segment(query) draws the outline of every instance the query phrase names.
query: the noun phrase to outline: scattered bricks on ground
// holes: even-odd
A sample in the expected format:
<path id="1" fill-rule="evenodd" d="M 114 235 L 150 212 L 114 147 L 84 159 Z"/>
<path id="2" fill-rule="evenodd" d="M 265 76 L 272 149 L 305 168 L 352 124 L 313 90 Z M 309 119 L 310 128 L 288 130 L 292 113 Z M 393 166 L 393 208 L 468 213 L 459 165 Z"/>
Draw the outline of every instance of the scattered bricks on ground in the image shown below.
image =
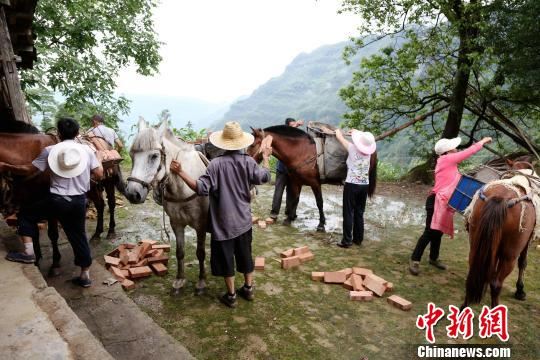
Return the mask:
<path id="1" fill-rule="evenodd" d="M 265 258 L 263 257 L 256 257 L 255 260 L 255 270 L 264 270 L 265 266 Z"/>
<path id="2" fill-rule="evenodd" d="M 388 303 L 404 311 L 409 311 L 412 307 L 412 303 L 409 301 L 396 295 L 393 295 L 389 297 L 388 296 L 387 301 Z"/>

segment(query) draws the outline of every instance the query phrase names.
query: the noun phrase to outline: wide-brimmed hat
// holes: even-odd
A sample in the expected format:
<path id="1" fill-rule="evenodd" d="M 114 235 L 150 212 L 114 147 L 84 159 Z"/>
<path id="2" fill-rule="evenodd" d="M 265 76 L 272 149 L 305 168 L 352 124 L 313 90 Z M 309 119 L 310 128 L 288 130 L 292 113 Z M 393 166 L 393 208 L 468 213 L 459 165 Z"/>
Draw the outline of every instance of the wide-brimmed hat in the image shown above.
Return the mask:
<path id="1" fill-rule="evenodd" d="M 247 147 L 254 142 L 254 137 L 250 134 L 242 131 L 242 129 L 239 123 L 235 121 L 226 122 L 223 131 L 217 131 L 210 134 L 209 139 L 212 144 L 219 148 L 226 150 L 239 150 Z"/>
<path id="2" fill-rule="evenodd" d="M 72 178 L 78 176 L 86 169 L 88 158 L 82 145 L 72 142 L 62 142 L 52 147 L 48 157 L 48 163 L 52 172 L 61 177 L 68 178 Z"/>
<path id="3" fill-rule="evenodd" d="M 435 144 L 434 149 L 437 155 L 441 155 L 451 150 L 455 149 L 459 146 L 461 142 L 461 138 L 460 137 L 456 137 L 456 138 L 449 139 L 445 138 L 441 139 Z"/>
<path id="4" fill-rule="evenodd" d="M 376 148 L 376 144 L 375 139 L 372 133 L 368 132 L 364 132 L 353 129 L 351 135 L 352 141 L 355 146 L 357 150 L 364 154 L 369 155 L 375 152 Z"/>

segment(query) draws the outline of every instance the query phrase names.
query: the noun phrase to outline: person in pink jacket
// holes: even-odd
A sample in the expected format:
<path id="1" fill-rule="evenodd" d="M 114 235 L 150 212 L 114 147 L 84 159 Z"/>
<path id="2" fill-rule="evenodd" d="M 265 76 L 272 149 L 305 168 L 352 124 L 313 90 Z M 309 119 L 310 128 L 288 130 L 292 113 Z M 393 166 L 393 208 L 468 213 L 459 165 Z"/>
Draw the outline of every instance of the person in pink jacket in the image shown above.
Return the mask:
<path id="1" fill-rule="evenodd" d="M 443 138 L 436 143 L 434 149 L 438 157 L 435 169 L 435 184 L 428 197 L 425 206 L 427 215 L 425 229 L 418 241 L 411 257 L 409 269 L 412 275 L 418 275 L 420 271 L 419 264 L 424 251 L 428 244 L 430 244 L 430 258 L 429 263 L 439 269 L 446 270 L 448 267 L 439 260 L 439 253 L 442 236 L 446 234 L 453 238 L 454 231 L 453 224 L 453 220 L 454 210 L 448 207 L 448 202 L 462 175 L 458 172 L 458 164 L 470 157 L 482 149 L 483 145 L 492 141 L 490 137 L 483 138 L 482 140 L 459 152 L 456 150 L 461 141 L 459 137 L 451 139 Z"/>

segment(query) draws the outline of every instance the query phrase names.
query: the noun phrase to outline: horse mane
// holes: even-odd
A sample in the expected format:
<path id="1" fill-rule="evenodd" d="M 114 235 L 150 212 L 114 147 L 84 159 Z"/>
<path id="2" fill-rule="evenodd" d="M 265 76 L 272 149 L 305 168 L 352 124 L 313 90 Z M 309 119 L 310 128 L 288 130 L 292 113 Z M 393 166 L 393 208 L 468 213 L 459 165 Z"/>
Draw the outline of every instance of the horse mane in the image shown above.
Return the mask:
<path id="1" fill-rule="evenodd" d="M 147 128 L 140 131 L 136 136 L 132 144 L 130 152 L 147 151 L 153 149 L 160 148 L 160 141 L 158 133 L 155 129 L 151 128 Z"/>
<path id="2" fill-rule="evenodd" d="M 273 133 L 284 136 L 295 138 L 304 138 L 308 139 L 311 143 L 315 143 L 314 140 L 311 135 L 302 130 L 301 129 L 290 126 L 284 125 L 275 125 L 277 126 L 273 126 L 265 128 L 264 131 L 272 132 Z"/>
<path id="3" fill-rule="evenodd" d="M 0 122 L 0 132 L 9 133 L 16 133 L 35 134 L 39 133 L 39 129 L 33 125 L 22 121 L 14 120 L 5 120 Z"/>

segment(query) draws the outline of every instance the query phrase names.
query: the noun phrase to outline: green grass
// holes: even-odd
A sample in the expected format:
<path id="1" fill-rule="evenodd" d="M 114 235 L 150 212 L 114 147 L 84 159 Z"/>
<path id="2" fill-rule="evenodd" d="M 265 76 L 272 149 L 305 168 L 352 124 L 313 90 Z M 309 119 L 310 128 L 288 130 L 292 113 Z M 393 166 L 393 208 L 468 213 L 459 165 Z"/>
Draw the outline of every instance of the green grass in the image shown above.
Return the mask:
<path id="1" fill-rule="evenodd" d="M 416 353 L 415 344 L 426 343 L 423 331 L 416 329 L 415 322 L 418 315 L 425 313 L 427 302 L 433 302 L 447 311 L 450 304 L 459 306 L 463 300 L 465 279 L 467 271 L 468 243 L 460 217 L 456 214 L 456 228 L 460 230 L 455 239 L 444 238 L 440 258 L 450 266 L 450 271 L 443 272 L 427 265 L 427 250 L 421 266 L 422 274 L 416 278 L 407 272 L 408 259 L 422 229 L 421 225 L 402 225 L 394 223 L 381 223 L 367 215 L 366 240 L 363 246 L 344 250 L 333 245 L 341 236 L 337 233 L 317 233 L 275 224 L 264 231 L 254 227 L 253 255 L 266 257 L 266 269 L 255 273 L 256 299 L 251 303 L 239 299 L 237 309 L 227 309 L 215 299 L 224 292 L 224 280 L 208 275 L 208 293 L 198 297 L 193 292 L 198 273 L 193 234 L 188 235 L 186 249 L 186 276 L 189 281 L 183 294 L 177 298 L 168 295 L 176 270 L 175 258 L 171 257 L 169 274 L 163 277 L 155 276 L 138 282 L 138 288 L 129 294 L 157 323 L 189 349 L 199 359 L 233 359 L 242 358 L 267 359 L 359 359 L 366 355 L 369 359 L 400 359 L 413 358 Z M 540 284 L 536 281 L 540 274 L 540 264 L 535 243 L 529 253 L 529 261 L 525 279 L 525 290 L 529 296 L 525 302 L 513 299 L 517 274 L 515 270 L 504 284 L 500 301 L 509 307 L 509 330 L 514 359 L 540 359 L 540 347 L 537 342 L 537 330 L 540 317 Z M 348 292 L 339 285 L 328 285 L 310 280 L 310 271 L 333 271 L 354 266 L 368 267 L 380 276 L 394 283 L 394 293 L 413 301 L 413 309 L 406 313 L 387 304 L 385 295 L 370 302 L 354 302 L 348 300 Z M 315 259 L 294 270 L 282 270 L 276 260 L 282 250 L 307 244 L 315 254 Z M 126 236 L 145 236 L 153 230 L 154 238 L 159 236 L 155 219 L 159 215 L 140 214 L 130 205 L 130 224 L 119 225 L 132 228 L 140 216 L 151 223 L 139 222 L 141 232 Z M 452 343 L 498 343 L 495 339 L 482 340 L 478 336 L 477 320 L 481 306 L 475 306 L 475 336 L 469 341 L 448 339 L 445 332 L 446 318 L 436 328 L 437 344 Z M 262 187 L 260 196 L 254 205 L 254 215 L 267 215 L 272 188 Z M 412 208 L 421 211 L 424 199 L 403 199 L 403 195 L 395 194 L 397 200 L 405 200 Z M 209 246 L 207 242 L 207 269 L 209 273 Z M 486 304 L 490 301 L 488 296 L 483 299 Z M 368 204 L 367 212 L 375 204 Z M 237 287 L 242 283 L 237 276 Z M 380 241 L 372 240 L 376 236 Z"/>

